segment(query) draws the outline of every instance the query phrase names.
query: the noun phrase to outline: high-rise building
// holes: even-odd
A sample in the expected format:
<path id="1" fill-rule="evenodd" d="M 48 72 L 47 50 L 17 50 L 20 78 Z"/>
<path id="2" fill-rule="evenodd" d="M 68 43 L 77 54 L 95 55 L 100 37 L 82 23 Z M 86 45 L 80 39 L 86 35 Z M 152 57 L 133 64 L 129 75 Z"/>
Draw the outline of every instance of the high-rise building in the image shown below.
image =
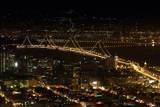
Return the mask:
<path id="1" fill-rule="evenodd" d="M 6 72 L 10 71 L 10 72 L 14 70 L 15 66 L 15 55 L 14 54 L 3 51 L 0 53 L 0 72 Z"/>
<path id="2" fill-rule="evenodd" d="M 6 64 L 6 58 L 5 47 L 3 45 L 1 48 L 0 57 L 0 61 L 1 63 L 0 64 L 1 72 L 5 72 L 6 68 L 5 70 Z"/>
<path id="3" fill-rule="evenodd" d="M 81 87 L 80 82 L 81 84 L 80 77 L 80 67 L 74 67 L 73 70 L 72 85 L 72 89 L 75 91 L 79 91 L 80 89 L 80 85 Z"/>

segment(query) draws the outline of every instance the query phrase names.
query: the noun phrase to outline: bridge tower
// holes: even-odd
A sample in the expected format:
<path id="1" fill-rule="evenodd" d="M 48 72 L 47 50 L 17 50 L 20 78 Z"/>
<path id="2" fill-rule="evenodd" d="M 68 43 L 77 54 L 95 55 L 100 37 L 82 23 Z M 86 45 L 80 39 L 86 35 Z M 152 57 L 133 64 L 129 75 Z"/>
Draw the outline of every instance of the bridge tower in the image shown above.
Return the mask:
<path id="1" fill-rule="evenodd" d="M 105 56 L 105 59 L 104 59 L 104 65 L 107 70 L 114 69 L 115 65 L 113 56 L 110 54 L 110 52 L 105 48 L 105 45 L 103 44 L 103 42 L 99 41 L 92 47 L 91 51 L 96 51 L 97 52 L 96 50 L 98 49 L 99 51 L 98 52 L 101 53 L 103 56 Z M 96 50 L 95 49 L 96 49 Z"/>
<path id="2" fill-rule="evenodd" d="M 75 91 L 79 91 L 80 89 L 80 70 L 75 68 L 73 70 L 73 74 L 72 85 L 72 89 Z"/>
<path id="3" fill-rule="evenodd" d="M 7 48 L 6 50 L 7 44 L 7 37 L 6 37 L 3 35 L 1 35 L 0 38 L 1 45 L 0 46 L 0 70 L 1 72 L 5 72 L 6 71 L 6 67 L 8 66 L 6 66 L 7 62 L 7 55 L 8 57 L 7 52 Z"/>
<path id="4" fill-rule="evenodd" d="M 110 56 L 112 57 L 107 58 L 105 61 L 105 66 L 107 70 L 110 70 L 115 68 L 115 62 L 114 57 Z"/>
<path id="5" fill-rule="evenodd" d="M 115 69 L 117 69 L 117 65 L 118 65 L 116 61 L 118 60 L 118 56 L 116 54 L 114 57 L 114 65 Z"/>
<path id="6" fill-rule="evenodd" d="M 3 46 L 1 47 L 0 58 L 0 64 L 1 72 L 5 72 L 6 70 L 6 54 L 5 49 L 6 51 L 5 46 Z"/>

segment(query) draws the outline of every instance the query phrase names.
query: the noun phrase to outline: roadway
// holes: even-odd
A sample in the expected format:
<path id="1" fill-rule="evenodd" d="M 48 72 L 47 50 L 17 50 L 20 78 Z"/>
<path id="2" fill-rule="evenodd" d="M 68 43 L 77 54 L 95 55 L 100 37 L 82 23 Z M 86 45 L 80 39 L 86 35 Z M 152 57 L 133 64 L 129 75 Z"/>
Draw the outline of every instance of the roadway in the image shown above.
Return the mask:
<path id="1" fill-rule="evenodd" d="M 133 62 L 124 60 L 125 59 L 117 59 L 115 60 L 117 64 L 118 63 L 124 64 L 131 67 L 132 69 L 133 67 L 133 70 L 141 74 L 150 78 L 159 82 L 160 82 L 160 81 L 159 77 L 154 74 L 151 72 L 142 67 L 141 67 Z"/>
<path id="2" fill-rule="evenodd" d="M 61 51 L 70 52 L 71 52 L 84 55 L 89 56 L 90 56 L 103 59 L 108 59 L 106 58 L 111 57 L 106 54 L 107 55 L 101 55 L 103 54 L 93 51 L 91 51 L 83 49 L 78 48 L 68 47 L 55 46 L 47 45 L 48 46 L 42 45 L 18 45 L 17 47 L 18 49 L 29 48 L 34 48 L 32 49 L 36 48 L 51 49 L 55 49 L 53 50 L 57 49 Z"/>

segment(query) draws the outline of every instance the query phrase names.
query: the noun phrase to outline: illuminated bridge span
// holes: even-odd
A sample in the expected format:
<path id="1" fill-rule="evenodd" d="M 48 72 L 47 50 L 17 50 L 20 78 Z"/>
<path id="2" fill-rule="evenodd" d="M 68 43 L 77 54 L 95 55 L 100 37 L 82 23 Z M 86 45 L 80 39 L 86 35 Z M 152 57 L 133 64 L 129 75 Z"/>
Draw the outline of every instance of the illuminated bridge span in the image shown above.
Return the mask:
<path id="1" fill-rule="evenodd" d="M 111 55 L 107 50 L 107 54 L 106 52 L 102 47 L 100 43 L 100 41 L 99 41 L 95 44 L 91 50 L 88 50 L 82 49 L 76 40 L 75 41 L 71 38 L 62 46 L 57 46 L 54 41 L 50 40 L 47 37 L 45 41 L 45 38 L 43 42 L 42 40 L 41 43 L 37 45 L 38 44 L 32 44 L 28 36 L 26 36 L 22 44 L 21 45 L 17 45 L 18 50 L 19 49 L 24 48 L 40 48 L 45 49 L 43 48 L 48 49 L 54 49 L 54 50 L 56 49 L 62 51 L 75 53 L 80 54 L 87 56 L 91 56 L 97 58 L 106 59 L 110 57 Z M 101 50 L 101 52 L 97 52 L 93 50 L 97 47 Z M 70 41 L 72 43 L 74 47 L 70 47 L 66 46 L 69 44 Z M 43 44 L 46 43 L 48 44 Z M 26 44 L 27 43 L 29 44 Z"/>
<path id="2" fill-rule="evenodd" d="M 53 40 L 47 38 L 41 41 L 41 43 L 37 45 L 38 44 L 32 44 L 28 36 L 26 36 L 22 44 L 21 45 L 17 45 L 17 48 L 34 48 L 32 49 L 36 48 L 49 49 L 55 49 L 53 50 L 57 49 L 61 51 L 70 52 L 79 54 L 87 56 L 92 56 L 92 57 L 104 59 L 104 60 L 111 57 L 112 56 L 109 52 L 104 50 L 101 45 L 99 40 L 94 46 L 93 46 L 91 50 L 86 50 L 80 47 L 79 43 L 75 40 L 74 41 L 71 37 L 63 46 L 57 46 L 54 41 L 51 41 Z M 137 72 L 150 78 L 160 82 L 159 76 L 158 76 L 147 70 L 142 67 L 141 67 L 135 63 L 128 60 L 127 60 L 120 58 L 116 58 L 115 61 L 115 63 L 118 63 L 123 64 L 129 66 Z M 95 47 L 96 49 L 98 45 L 99 50 L 101 50 L 101 52 L 98 52 L 94 51 Z M 68 47 L 68 45 L 70 41 L 72 43 L 73 47 Z M 27 43 L 29 44 L 26 44 Z"/>
<path id="3" fill-rule="evenodd" d="M 158 76 L 149 71 L 142 67 L 141 67 L 135 63 L 130 61 L 127 61 L 121 58 L 118 58 L 114 60 L 116 61 L 114 62 L 119 63 L 129 66 L 135 70 L 136 72 L 141 73 L 141 74 L 146 76 L 152 79 L 160 82 L 160 80 Z"/>

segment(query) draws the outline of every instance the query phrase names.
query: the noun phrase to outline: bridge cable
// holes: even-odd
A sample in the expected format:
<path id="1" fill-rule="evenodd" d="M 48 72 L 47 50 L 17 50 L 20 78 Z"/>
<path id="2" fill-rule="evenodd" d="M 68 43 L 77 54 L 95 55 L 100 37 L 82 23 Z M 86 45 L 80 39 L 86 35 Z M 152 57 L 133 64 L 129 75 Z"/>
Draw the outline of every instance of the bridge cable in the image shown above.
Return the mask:
<path id="1" fill-rule="evenodd" d="M 73 39 L 76 44 L 80 50 L 83 50 L 76 39 L 75 40 L 75 36 Z"/>
<path id="2" fill-rule="evenodd" d="M 74 46 L 79 49 L 80 49 L 80 48 L 75 41 L 71 38 L 71 41 Z"/>
<path id="3" fill-rule="evenodd" d="M 101 42 L 104 48 L 107 53 L 108 56 L 112 56 L 110 52 L 109 52 L 107 48 L 105 48 L 105 46 L 103 42 Z"/>
<path id="4" fill-rule="evenodd" d="M 47 34 L 44 39 L 41 41 L 39 45 L 43 45 L 43 43 L 48 42 L 48 43 L 51 47 L 52 45 L 48 39 L 48 38 Z"/>
<path id="5" fill-rule="evenodd" d="M 94 51 L 94 50 L 97 46 L 100 41 L 97 41 L 90 51 Z"/>
<path id="6" fill-rule="evenodd" d="M 71 41 L 71 42 L 75 48 L 79 48 L 78 47 L 75 43 L 71 37 L 67 40 L 67 41 L 63 47 L 66 47 L 69 42 Z"/>
<path id="7" fill-rule="evenodd" d="M 69 42 L 70 41 L 69 38 L 63 46 L 63 48 L 65 48 Z"/>
<path id="8" fill-rule="evenodd" d="M 102 47 L 101 42 L 98 43 L 100 44 L 98 44 L 101 51 L 107 58 L 108 56 L 107 54 Z"/>
<path id="9" fill-rule="evenodd" d="M 30 36 L 25 36 L 25 38 L 22 44 L 20 45 L 25 45 L 25 44 L 28 40 L 29 45 L 33 46 L 31 45 L 33 45 L 30 40 L 29 37 Z"/>
<path id="10" fill-rule="evenodd" d="M 47 38 L 46 38 L 48 43 L 49 43 L 50 46 L 53 46 L 52 42 L 48 39 L 48 35 Z"/>
<path id="11" fill-rule="evenodd" d="M 84 49 L 79 45 L 78 41 L 75 40 L 75 44 L 76 43 L 80 50 L 84 51 Z"/>
<path id="12" fill-rule="evenodd" d="M 50 41 L 51 42 L 53 46 L 57 46 L 55 43 L 55 39 L 52 40 L 51 38 Z"/>
<path id="13" fill-rule="evenodd" d="M 45 41 L 42 40 L 39 45 L 43 45 L 41 44 Z"/>

